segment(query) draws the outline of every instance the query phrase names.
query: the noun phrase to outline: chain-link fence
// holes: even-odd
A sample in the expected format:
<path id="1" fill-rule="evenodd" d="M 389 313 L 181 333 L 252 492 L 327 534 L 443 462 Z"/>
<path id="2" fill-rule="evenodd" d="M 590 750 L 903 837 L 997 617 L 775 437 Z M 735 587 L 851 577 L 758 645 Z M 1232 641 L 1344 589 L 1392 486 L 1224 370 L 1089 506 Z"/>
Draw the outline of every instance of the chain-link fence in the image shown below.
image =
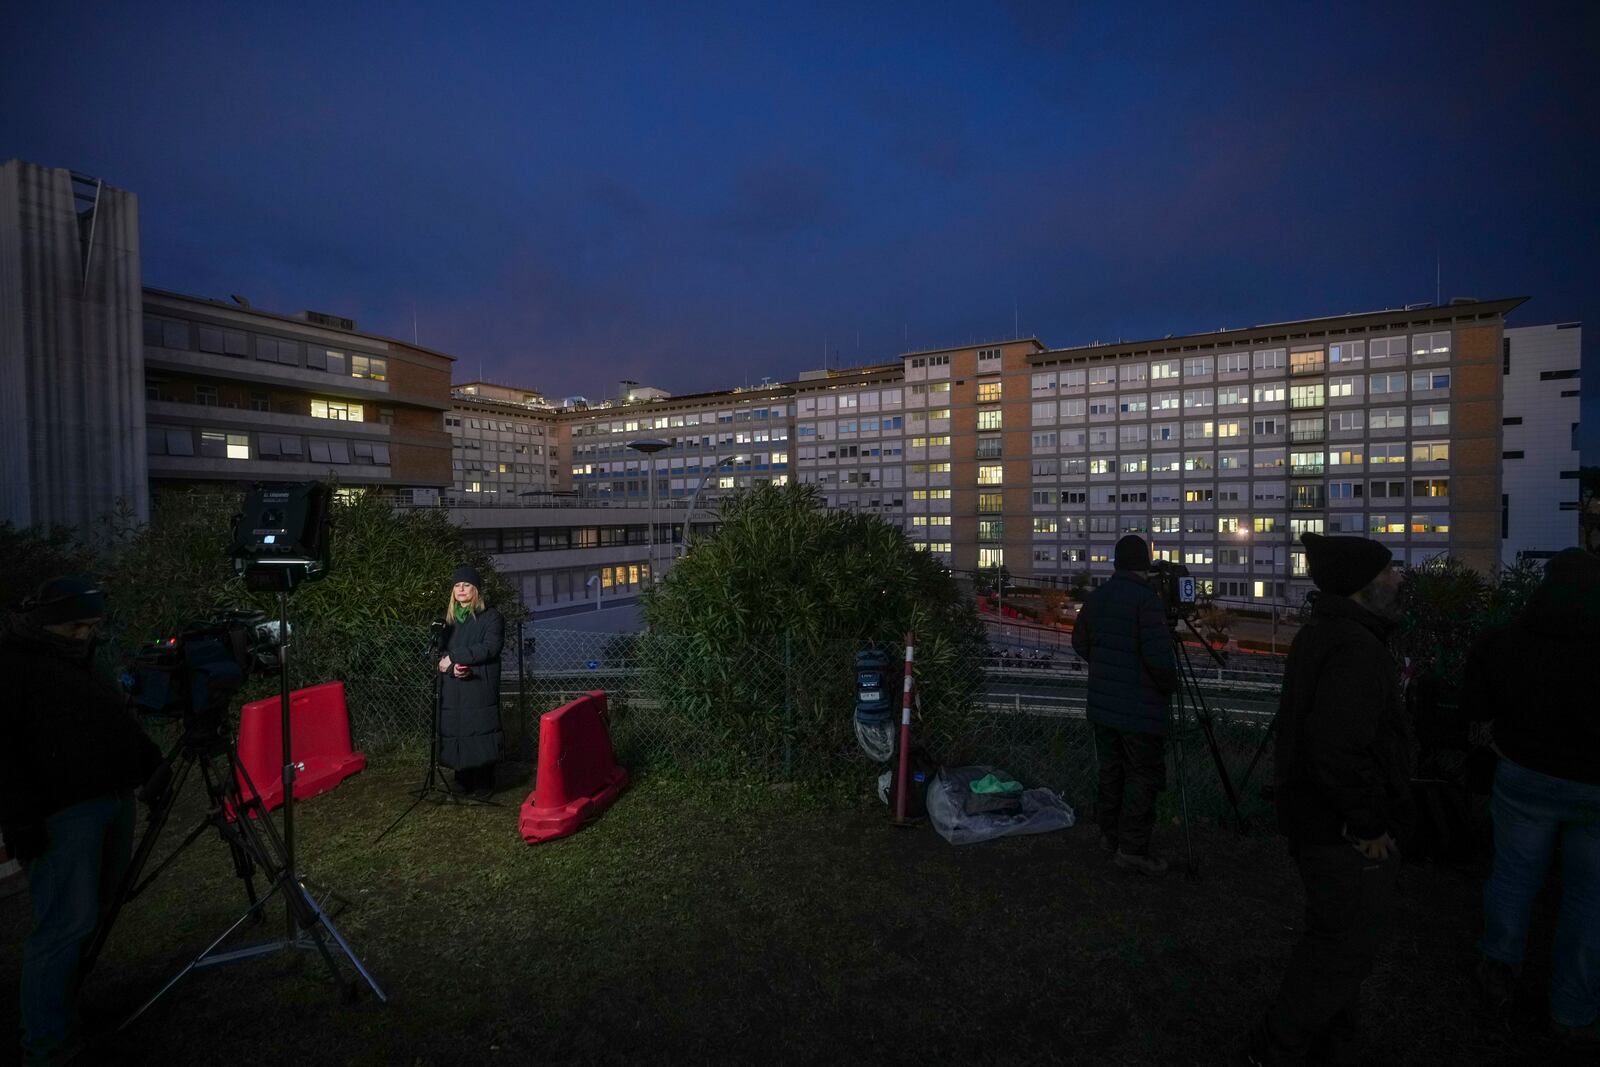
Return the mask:
<path id="1" fill-rule="evenodd" d="M 540 714 L 594 689 L 608 692 L 612 738 L 625 765 L 672 766 L 716 773 L 758 773 L 781 777 L 869 776 L 881 769 L 857 745 L 854 728 L 856 646 L 838 641 L 802 650 L 784 638 L 744 641 L 733 651 L 657 634 L 607 634 L 508 625 L 502 655 L 502 698 L 506 756 L 534 760 Z M 913 743 L 939 764 L 988 763 L 1030 784 L 1047 784 L 1082 809 L 1092 802 L 1097 766 L 1091 725 L 1085 719 L 1086 670 L 1069 647 L 999 647 L 974 656 L 919 647 Z M 298 633 L 290 668 L 295 686 L 337 677 L 345 682 L 354 735 L 361 746 L 376 747 L 428 738 L 436 660 L 427 626 L 375 626 L 358 644 L 320 642 L 315 632 Z M 1231 818 L 1218 761 L 1236 784 L 1257 750 L 1277 702 L 1277 677 L 1218 669 L 1197 646 L 1188 648 L 1193 680 L 1175 717 L 1192 809 L 1202 815 Z M 1269 753 L 1255 771 L 1243 802 L 1247 814 L 1262 811 L 1257 786 L 1271 776 Z M 889 687 L 898 699 L 902 649 L 890 649 Z M 1169 745 L 1174 803 L 1179 745 Z"/>

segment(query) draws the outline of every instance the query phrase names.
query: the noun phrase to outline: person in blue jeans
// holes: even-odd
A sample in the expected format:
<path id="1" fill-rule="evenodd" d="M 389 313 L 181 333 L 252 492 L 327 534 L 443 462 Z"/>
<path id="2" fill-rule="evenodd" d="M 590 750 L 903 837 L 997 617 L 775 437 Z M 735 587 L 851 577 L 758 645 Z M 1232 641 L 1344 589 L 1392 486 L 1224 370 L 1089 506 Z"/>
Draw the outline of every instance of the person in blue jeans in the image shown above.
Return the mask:
<path id="1" fill-rule="evenodd" d="M 82 951 L 120 882 L 130 859 L 134 819 L 132 788 L 146 781 L 162 764 L 161 753 L 141 730 L 116 686 L 93 670 L 94 637 L 104 613 L 104 596 L 91 580 L 76 576 L 49 580 L 7 620 L 0 641 L 0 677 L 6 678 L 7 700 L 0 704 L 0 834 L 26 871 L 34 923 L 24 944 L 21 988 L 22 1052 L 30 1064 L 62 1063 L 84 1048 L 75 1017 Z"/>
<path id="2" fill-rule="evenodd" d="M 1600 558 L 1573 547 L 1548 560 L 1544 579 L 1515 623 L 1486 633 L 1473 648 L 1463 682 L 1464 708 L 1473 720 L 1491 722 L 1499 761 L 1493 785 L 1494 861 L 1484 892 L 1484 929 L 1479 945 L 1478 983 L 1493 1010 L 1505 1011 L 1514 999 L 1525 951 L 1532 906 L 1558 853 L 1562 887 L 1549 996 L 1550 1028 L 1562 1043 L 1600 1052 L 1600 803 L 1600 703 L 1593 691 L 1593 658 L 1600 645 Z"/>

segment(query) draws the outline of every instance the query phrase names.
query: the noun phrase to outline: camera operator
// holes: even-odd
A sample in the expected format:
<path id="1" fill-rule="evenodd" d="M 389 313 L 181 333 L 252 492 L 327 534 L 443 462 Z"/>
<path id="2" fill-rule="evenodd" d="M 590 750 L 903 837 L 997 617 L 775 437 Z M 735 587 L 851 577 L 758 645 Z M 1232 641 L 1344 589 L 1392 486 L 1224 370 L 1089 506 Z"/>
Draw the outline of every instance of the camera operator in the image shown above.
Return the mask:
<path id="1" fill-rule="evenodd" d="M 1151 563 L 1148 544 L 1136 535 L 1126 535 L 1115 545 L 1113 577 L 1088 597 L 1073 627 L 1073 649 L 1088 663 L 1087 717 L 1093 725 L 1099 769 L 1099 783 L 1096 819 L 1101 831 L 1101 849 L 1114 853 L 1117 866 L 1153 876 L 1164 875 L 1168 865 L 1165 859 L 1150 855 L 1150 838 L 1155 816 L 1155 800 L 1165 786 L 1165 738 L 1168 728 L 1168 698 L 1178 685 L 1174 644 L 1162 600 L 1146 578 Z"/>
<path id="2" fill-rule="evenodd" d="M 1600 1051 L 1600 798 L 1600 705 L 1593 694 L 1593 655 L 1600 646 L 1600 559 L 1578 548 L 1568 548 L 1547 561 L 1544 579 L 1516 621 L 1482 636 L 1467 659 L 1462 688 L 1463 710 L 1474 720 L 1493 721 L 1494 747 L 1500 758 L 1493 784 L 1494 861 L 1484 892 L 1484 922 L 1477 979 L 1494 1011 L 1505 1012 L 1513 1004 L 1533 907 L 1558 847 L 1561 855 L 1561 900 L 1549 993 L 1550 1028 L 1557 1040 L 1574 1047 Z"/>
<path id="3" fill-rule="evenodd" d="M 444 652 L 437 664 L 442 677 L 440 735 L 441 763 L 454 769 L 457 789 L 481 800 L 492 795 L 494 773 L 502 736 L 500 709 L 500 661 L 504 630 L 503 618 L 498 610 L 488 606 L 481 593 L 482 580 L 476 568 L 462 564 L 452 575 L 443 642 Z"/>
<path id="4" fill-rule="evenodd" d="M 0 832 L 26 872 L 35 920 L 24 945 L 21 988 L 23 1051 L 30 1062 L 52 1063 L 78 1052 L 75 1003 L 81 953 L 130 860 L 134 820 L 133 790 L 163 766 L 162 755 L 129 713 L 121 690 L 93 670 L 96 633 L 104 614 L 104 594 L 87 578 L 72 576 L 48 580 L 9 620 L 0 648 L 0 675 L 10 689 L 0 721 Z"/>
<path id="5" fill-rule="evenodd" d="M 1277 997 L 1249 1038 L 1249 1056 L 1256 1064 L 1300 1063 L 1310 1054 L 1331 1062 L 1350 1062 L 1361 1046 L 1356 1017 L 1361 985 L 1372 968 L 1392 903 L 1400 857 L 1394 841 L 1409 830 L 1413 812 L 1409 789 L 1411 750 L 1398 669 L 1386 643 L 1400 614 L 1400 574 L 1390 567 L 1391 551 L 1379 542 L 1359 537 L 1326 537 L 1310 533 L 1303 535 L 1310 577 L 1316 586 L 1310 620 L 1296 635 L 1286 662 L 1277 723 L 1274 776 L 1278 820 L 1303 883 L 1306 898 L 1305 931 L 1290 960 Z"/>

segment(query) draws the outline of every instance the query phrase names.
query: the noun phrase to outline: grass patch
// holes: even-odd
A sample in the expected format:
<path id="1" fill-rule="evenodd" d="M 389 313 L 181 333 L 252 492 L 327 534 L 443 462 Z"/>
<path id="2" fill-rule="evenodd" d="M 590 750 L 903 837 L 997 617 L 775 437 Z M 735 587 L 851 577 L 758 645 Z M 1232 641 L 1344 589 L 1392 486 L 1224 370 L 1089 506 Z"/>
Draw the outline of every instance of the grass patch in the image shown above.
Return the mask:
<path id="1" fill-rule="evenodd" d="M 352 901 L 336 921 L 392 999 L 340 1004 L 315 958 L 271 958 L 193 974 L 115 1044 L 118 1063 L 213 1063 L 286 1057 L 299 1064 L 589 1063 L 778 1061 L 791 1063 L 1009 1061 L 1112 1064 L 1219 1062 L 1273 991 L 1300 921 L 1298 885 L 1278 840 L 1200 829 L 1204 879 L 1152 881 L 1114 870 L 1096 849 L 1094 828 L 956 849 L 927 828 L 895 829 L 874 797 L 836 786 L 775 787 L 655 773 L 642 777 L 600 821 L 567 840 L 526 847 L 515 830 L 528 772 L 500 792 L 505 809 L 422 806 L 378 846 L 372 839 L 409 804 L 419 761 L 391 757 L 297 811 L 303 871 Z M 1469 980 L 1481 885 L 1476 875 L 1420 865 L 1405 871 L 1397 930 L 1367 991 L 1374 1063 L 1525 1063 L 1531 1050 L 1476 1016 Z M 87 993 L 102 1015 L 136 1005 L 239 914 L 245 899 L 221 843 L 209 832 L 126 912 Z M 0 956 L 0 1024 L 13 1034 L 20 951 Z M 25 893 L 0 901 L 0 936 L 18 946 L 27 928 Z M 173 841 L 199 812 L 191 794 L 167 834 Z M 1160 828 L 1156 844 L 1173 854 L 1182 846 L 1177 829 Z M 1530 972 L 1548 945 L 1548 930 L 1531 950 Z"/>

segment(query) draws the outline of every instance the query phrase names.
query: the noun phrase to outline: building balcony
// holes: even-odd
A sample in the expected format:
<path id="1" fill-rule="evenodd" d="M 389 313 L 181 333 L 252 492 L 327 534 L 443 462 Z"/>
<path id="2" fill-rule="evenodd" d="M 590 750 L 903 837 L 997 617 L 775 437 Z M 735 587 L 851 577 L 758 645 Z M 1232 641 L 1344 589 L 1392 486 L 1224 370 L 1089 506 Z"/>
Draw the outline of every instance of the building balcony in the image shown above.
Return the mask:
<path id="1" fill-rule="evenodd" d="M 1291 376 L 1300 376 L 1325 373 L 1326 367 L 1325 360 L 1320 359 L 1312 361 L 1291 362 L 1290 371 Z"/>
<path id="2" fill-rule="evenodd" d="M 1290 469 L 1293 477 L 1321 477 L 1325 472 L 1325 464 L 1297 464 Z"/>
<path id="3" fill-rule="evenodd" d="M 1320 443 L 1326 439 L 1326 431 L 1322 428 L 1316 429 L 1307 429 L 1293 430 L 1289 435 L 1290 442 L 1295 444 L 1308 443 Z"/>
<path id="4" fill-rule="evenodd" d="M 1003 453 L 1001 445 L 997 443 L 992 444 L 984 442 L 979 442 L 976 452 L 976 458 L 981 459 L 997 459 L 1002 457 Z"/>

